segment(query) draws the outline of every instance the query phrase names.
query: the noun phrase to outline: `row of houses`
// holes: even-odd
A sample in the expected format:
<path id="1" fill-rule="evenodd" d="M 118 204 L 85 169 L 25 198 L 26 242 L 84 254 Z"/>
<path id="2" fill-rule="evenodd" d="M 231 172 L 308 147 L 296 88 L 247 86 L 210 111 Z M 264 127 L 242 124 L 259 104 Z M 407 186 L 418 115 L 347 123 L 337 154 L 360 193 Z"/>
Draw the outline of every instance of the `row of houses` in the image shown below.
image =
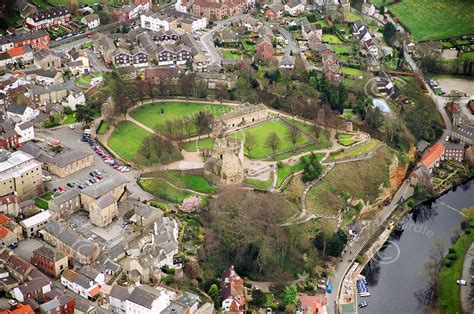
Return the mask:
<path id="1" fill-rule="evenodd" d="M 24 32 L 16 33 L 12 35 L 6 36 L 0 38 L 0 52 L 6 52 L 11 49 L 16 48 L 27 46 L 30 46 L 31 48 L 48 47 L 50 42 L 50 37 L 48 33 L 42 29 L 38 31 Z"/>
<path id="2" fill-rule="evenodd" d="M 156 13 L 150 11 L 145 13 L 140 16 L 140 22 L 142 28 L 157 32 L 160 31 L 177 31 L 181 30 L 188 33 L 192 33 L 201 30 L 205 29 L 208 23 L 208 19 L 205 17 L 198 17 L 190 15 L 186 13 L 180 12 L 176 10 L 170 9 L 164 9 L 163 11 Z"/>
<path id="3" fill-rule="evenodd" d="M 357 20 L 357 21 L 353 23 L 352 27 L 353 31 L 353 35 L 359 39 L 361 46 L 367 54 L 371 56 L 373 60 L 377 60 L 378 56 L 379 49 L 375 43 L 375 39 L 373 37 L 370 33 L 367 25 L 361 20 Z"/>
<path id="4" fill-rule="evenodd" d="M 305 6 L 301 0 L 290 0 L 285 4 L 279 3 L 275 3 L 266 6 L 264 10 L 264 14 L 268 19 L 272 20 L 282 18 L 286 12 L 289 16 L 297 16 L 301 14 L 305 11 Z"/>

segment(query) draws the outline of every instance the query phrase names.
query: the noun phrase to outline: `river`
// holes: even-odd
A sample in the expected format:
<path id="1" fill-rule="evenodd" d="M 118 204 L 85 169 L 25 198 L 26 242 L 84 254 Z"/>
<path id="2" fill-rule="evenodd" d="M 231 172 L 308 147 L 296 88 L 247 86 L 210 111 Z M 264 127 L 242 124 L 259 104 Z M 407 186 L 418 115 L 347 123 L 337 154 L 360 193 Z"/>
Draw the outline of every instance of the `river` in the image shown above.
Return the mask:
<path id="1" fill-rule="evenodd" d="M 427 286 L 424 277 L 424 266 L 429 260 L 430 254 L 433 249 L 435 240 L 441 240 L 445 242 L 446 250 L 452 243 L 452 227 L 461 225 L 462 217 L 458 211 L 463 208 L 474 206 L 474 179 L 470 181 L 453 189 L 432 202 L 426 202 L 415 208 L 403 218 L 404 231 L 394 231 L 386 244 L 364 269 L 363 273 L 367 278 L 370 297 L 359 298 L 359 302 L 368 301 L 368 307 L 359 310 L 360 313 L 427 313 L 425 307 L 416 296 Z"/>

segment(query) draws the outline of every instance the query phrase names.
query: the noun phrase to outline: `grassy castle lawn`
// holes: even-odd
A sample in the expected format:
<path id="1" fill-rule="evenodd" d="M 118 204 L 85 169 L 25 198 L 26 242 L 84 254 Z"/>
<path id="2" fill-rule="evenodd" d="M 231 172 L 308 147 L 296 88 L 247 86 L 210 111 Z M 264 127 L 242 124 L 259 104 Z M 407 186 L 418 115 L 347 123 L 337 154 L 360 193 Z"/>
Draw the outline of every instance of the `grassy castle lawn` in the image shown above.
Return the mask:
<path id="1" fill-rule="evenodd" d="M 183 147 L 185 151 L 191 152 L 195 152 L 199 149 L 212 149 L 213 147 L 213 139 L 209 138 L 202 138 L 204 139 L 195 140 L 188 142 L 184 143 Z"/>
<path id="2" fill-rule="evenodd" d="M 447 38 L 470 34 L 474 34 L 474 1 L 458 0 L 403 0 L 395 4 L 388 6 L 390 11 L 400 18 L 401 22 L 409 28 L 414 40 L 418 41 L 425 40 L 431 40 Z M 375 4 L 379 1 L 373 1 Z"/>
<path id="3" fill-rule="evenodd" d="M 386 169 L 391 160 L 391 153 L 385 148 L 378 151 L 372 158 L 362 161 L 337 164 L 324 178 L 310 189 L 307 195 L 307 208 L 309 212 L 324 215 L 337 215 L 340 209 L 344 206 L 345 202 L 344 196 L 358 199 L 362 199 L 366 202 L 375 200 L 379 194 L 379 187 L 383 185 L 388 176 Z"/>
<path id="4" fill-rule="evenodd" d="M 169 201 L 176 203 L 180 203 L 189 197 L 195 194 L 177 189 L 164 180 L 159 179 L 147 178 L 143 178 L 145 179 L 140 179 L 138 183 L 142 189 L 152 194 L 162 198 Z"/>
<path id="5" fill-rule="evenodd" d="M 130 113 L 133 118 L 143 124 L 153 129 L 157 127 L 160 127 L 165 125 L 166 120 L 187 119 L 191 119 L 197 113 L 201 111 L 206 111 L 211 113 L 215 116 L 219 116 L 227 112 L 231 111 L 231 107 L 224 105 L 189 102 L 162 102 L 158 103 L 153 103 L 138 107 Z M 161 109 L 164 108 L 164 114 L 161 116 Z"/>
<path id="6" fill-rule="evenodd" d="M 167 163 L 182 159 L 181 155 L 174 147 L 171 153 L 168 153 L 166 149 L 163 149 L 163 154 L 160 160 L 153 152 L 149 160 L 144 159 L 139 153 L 141 145 L 145 137 L 146 137 L 152 134 L 130 121 L 121 121 L 108 140 L 108 146 L 122 158 L 129 161 L 134 161 L 142 165 L 148 166 L 155 163 Z"/>
<path id="7" fill-rule="evenodd" d="M 249 154 L 247 154 L 249 158 L 254 158 L 252 159 L 260 158 L 272 155 L 272 150 L 266 146 L 266 141 L 269 135 L 273 132 L 277 134 L 280 139 L 281 143 L 280 147 L 275 151 L 275 155 L 279 152 L 293 148 L 310 142 L 311 139 L 307 136 L 303 134 L 301 134 L 295 146 L 288 140 L 287 135 L 288 128 L 283 122 L 277 121 L 272 120 L 249 128 L 244 131 L 238 131 L 237 133 L 233 133 L 239 138 L 243 138 L 247 134 L 253 134 L 257 139 L 257 144 L 254 150 Z"/>
<path id="8" fill-rule="evenodd" d="M 189 189 L 197 192 L 210 194 L 215 192 L 216 190 L 204 177 L 197 175 L 192 175 L 184 173 L 180 171 L 174 170 L 169 171 L 162 171 L 144 174 L 141 176 L 147 178 L 149 177 L 156 178 L 159 180 L 165 180 L 182 189 Z"/>

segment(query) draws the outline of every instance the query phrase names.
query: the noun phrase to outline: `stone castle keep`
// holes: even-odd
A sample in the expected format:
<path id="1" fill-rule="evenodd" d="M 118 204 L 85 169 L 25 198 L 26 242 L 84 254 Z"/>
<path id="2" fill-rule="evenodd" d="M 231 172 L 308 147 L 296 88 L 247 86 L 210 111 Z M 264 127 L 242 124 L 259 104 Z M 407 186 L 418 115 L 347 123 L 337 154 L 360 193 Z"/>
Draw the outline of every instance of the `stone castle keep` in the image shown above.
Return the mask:
<path id="1" fill-rule="evenodd" d="M 206 161 L 204 169 L 206 176 L 213 178 L 218 178 L 223 184 L 238 184 L 242 182 L 244 178 L 244 151 L 243 140 L 238 138 L 229 136 L 230 137 L 219 137 L 214 140 L 214 147 L 211 151 L 209 157 Z"/>

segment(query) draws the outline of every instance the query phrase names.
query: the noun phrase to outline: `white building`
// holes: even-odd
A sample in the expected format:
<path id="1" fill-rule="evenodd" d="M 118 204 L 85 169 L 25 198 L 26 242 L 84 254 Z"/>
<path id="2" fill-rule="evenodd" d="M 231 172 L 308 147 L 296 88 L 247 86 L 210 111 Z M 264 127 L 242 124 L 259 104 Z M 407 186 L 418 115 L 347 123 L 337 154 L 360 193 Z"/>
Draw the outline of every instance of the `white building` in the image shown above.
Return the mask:
<path id="1" fill-rule="evenodd" d="M 158 290 L 154 288 L 147 286 L 137 286 L 127 299 L 126 302 L 126 313 L 129 314 L 152 314 L 161 313 L 165 308 L 169 306 L 171 302 L 170 297 L 164 290 Z"/>
<path id="2" fill-rule="evenodd" d="M 170 23 L 174 21 L 176 18 L 165 15 L 154 14 L 153 12 L 148 12 L 144 14 L 143 13 L 140 17 L 141 25 L 142 28 L 147 29 L 154 31 L 158 31 L 162 30 L 166 31 L 170 30 Z"/>
<path id="3" fill-rule="evenodd" d="M 46 225 L 51 218 L 52 216 L 50 212 L 48 211 L 44 211 L 35 215 L 20 222 L 21 227 L 22 226 L 24 234 L 28 237 L 28 238 L 33 236 Z"/>
<path id="4" fill-rule="evenodd" d="M 32 108 L 25 105 L 15 104 L 11 104 L 13 105 L 8 106 L 6 110 L 6 114 L 7 118 L 16 122 L 24 122 L 29 121 L 36 117 L 39 113 L 38 111 Z"/>
<path id="5" fill-rule="evenodd" d="M 292 0 L 285 4 L 285 11 L 287 12 L 292 16 L 297 16 L 304 12 L 305 8 L 303 4 L 302 4 L 300 0 Z"/>
<path id="6" fill-rule="evenodd" d="M 15 126 L 15 130 L 19 136 L 19 143 L 23 143 L 28 141 L 34 139 L 35 135 L 34 131 L 34 127 L 32 123 L 29 121 L 28 121 L 21 123 L 17 123 Z"/>
<path id="7" fill-rule="evenodd" d="M 24 302 L 26 298 L 31 298 L 32 296 L 36 296 L 39 294 L 43 295 L 51 291 L 51 284 L 48 278 L 44 277 L 40 277 L 34 278 L 27 282 L 13 289 L 12 295 L 16 300 L 20 302 Z"/>
<path id="8" fill-rule="evenodd" d="M 84 105 L 86 101 L 84 93 L 81 91 L 74 91 L 76 92 L 71 92 L 66 98 L 65 102 L 63 102 L 63 106 L 67 106 L 71 108 L 74 112 L 76 110 L 76 106 L 79 105 Z"/>
<path id="9" fill-rule="evenodd" d="M 85 16 L 81 19 L 81 23 L 87 25 L 88 29 L 91 30 L 99 26 L 100 24 L 100 19 L 98 15 L 96 14 L 90 14 Z"/>
<path id="10" fill-rule="evenodd" d="M 178 239 L 178 225 L 175 220 L 168 217 L 163 217 L 155 222 L 154 227 L 154 234 L 152 238 L 152 243 L 161 249 L 163 254 L 165 258 L 160 261 L 160 267 L 166 266 L 170 267 L 174 267 L 173 260 L 173 256 L 179 252 Z"/>
<path id="11" fill-rule="evenodd" d="M 363 3 L 362 8 L 362 13 L 366 15 L 370 16 L 374 15 L 376 10 L 374 5 L 370 3 Z"/>
<path id="12" fill-rule="evenodd" d="M 187 8 L 186 3 L 187 5 L 186 1 L 182 0 L 178 0 L 175 4 L 175 7 L 176 11 L 184 13 L 187 13 Z"/>

